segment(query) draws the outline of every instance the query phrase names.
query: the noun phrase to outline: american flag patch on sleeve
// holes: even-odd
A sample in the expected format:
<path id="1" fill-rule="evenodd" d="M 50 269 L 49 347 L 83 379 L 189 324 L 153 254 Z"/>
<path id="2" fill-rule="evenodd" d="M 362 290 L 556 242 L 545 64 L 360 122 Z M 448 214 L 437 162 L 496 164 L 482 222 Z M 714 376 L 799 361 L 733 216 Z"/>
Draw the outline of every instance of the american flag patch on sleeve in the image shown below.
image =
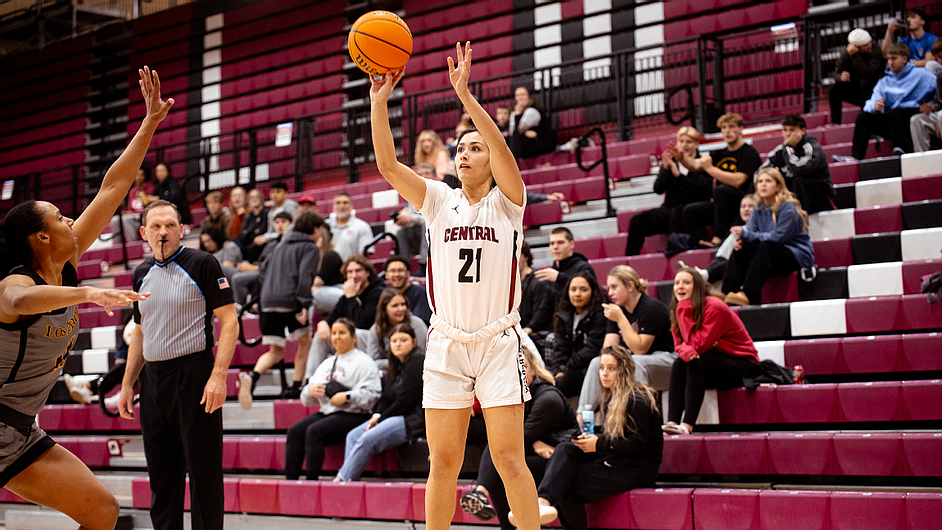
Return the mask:
<path id="1" fill-rule="evenodd" d="M 227 278 L 223 277 L 218 279 L 218 285 L 220 289 L 226 289 L 230 288 L 229 282 L 228 282 Z"/>

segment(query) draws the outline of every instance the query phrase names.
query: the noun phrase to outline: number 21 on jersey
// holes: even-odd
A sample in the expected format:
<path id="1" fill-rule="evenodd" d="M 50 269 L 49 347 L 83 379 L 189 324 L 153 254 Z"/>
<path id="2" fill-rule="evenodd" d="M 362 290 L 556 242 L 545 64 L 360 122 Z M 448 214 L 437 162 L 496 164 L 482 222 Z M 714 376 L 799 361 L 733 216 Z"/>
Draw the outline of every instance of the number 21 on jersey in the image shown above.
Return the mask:
<path id="1" fill-rule="evenodd" d="M 459 260 L 464 261 L 458 275 L 458 283 L 476 283 L 480 281 L 481 277 L 481 257 L 482 249 L 460 248 L 458 254 Z"/>

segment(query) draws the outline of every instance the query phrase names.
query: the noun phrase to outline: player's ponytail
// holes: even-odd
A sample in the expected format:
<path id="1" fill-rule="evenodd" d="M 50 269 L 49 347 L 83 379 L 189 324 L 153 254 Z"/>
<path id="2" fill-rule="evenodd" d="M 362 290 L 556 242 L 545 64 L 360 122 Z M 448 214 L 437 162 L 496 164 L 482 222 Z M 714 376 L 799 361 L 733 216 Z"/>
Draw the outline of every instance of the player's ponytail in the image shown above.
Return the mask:
<path id="1" fill-rule="evenodd" d="M 0 277 L 5 277 L 11 269 L 20 264 L 27 262 L 32 256 L 32 250 L 28 241 L 28 236 L 46 228 L 46 224 L 42 212 L 38 209 L 35 201 L 30 200 L 20 204 L 11 209 L 0 224 Z"/>

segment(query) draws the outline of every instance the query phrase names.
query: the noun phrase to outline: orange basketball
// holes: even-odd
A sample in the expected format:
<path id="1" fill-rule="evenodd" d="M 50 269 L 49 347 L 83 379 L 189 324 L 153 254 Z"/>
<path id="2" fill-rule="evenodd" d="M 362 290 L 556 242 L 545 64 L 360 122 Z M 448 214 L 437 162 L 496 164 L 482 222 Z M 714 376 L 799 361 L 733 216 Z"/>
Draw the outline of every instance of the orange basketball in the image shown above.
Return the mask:
<path id="1" fill-rule="evenodd" d="M 348 45 L 350 56 L 359 68 L 370 75 L 380 75 L 390 71 L 398 71 L 404 66 L 411 56 L 413 46 L 411 33 L 407 25 L 399 16 L 387 11 L 373 11 L 363 15 L 353 24 L 348 37 Z"/>

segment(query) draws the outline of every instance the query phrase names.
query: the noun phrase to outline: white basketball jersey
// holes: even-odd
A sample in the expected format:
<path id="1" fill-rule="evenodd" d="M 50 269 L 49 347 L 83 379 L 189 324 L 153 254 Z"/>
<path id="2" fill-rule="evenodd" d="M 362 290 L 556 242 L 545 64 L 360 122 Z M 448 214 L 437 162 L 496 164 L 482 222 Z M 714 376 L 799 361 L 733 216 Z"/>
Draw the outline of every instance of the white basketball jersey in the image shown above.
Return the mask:
<path id="1" fill-rule="evenodd" d="M 470 204 L 460 189 L 453 189 L 441 182 L 427 181 L 425 198 L 421 211 L 426 221 L 429 244 L 429 255 L 427 276 L 430 307 L 439 317 L 455 328 L 472 333 L 518 309 L 521 297 L 518 261 L 523 239 L 522 222 L 524 207 L 516 205 L 501 193 L 498 187 L 493 187 L 485 198 L 474 205 Z"/>

